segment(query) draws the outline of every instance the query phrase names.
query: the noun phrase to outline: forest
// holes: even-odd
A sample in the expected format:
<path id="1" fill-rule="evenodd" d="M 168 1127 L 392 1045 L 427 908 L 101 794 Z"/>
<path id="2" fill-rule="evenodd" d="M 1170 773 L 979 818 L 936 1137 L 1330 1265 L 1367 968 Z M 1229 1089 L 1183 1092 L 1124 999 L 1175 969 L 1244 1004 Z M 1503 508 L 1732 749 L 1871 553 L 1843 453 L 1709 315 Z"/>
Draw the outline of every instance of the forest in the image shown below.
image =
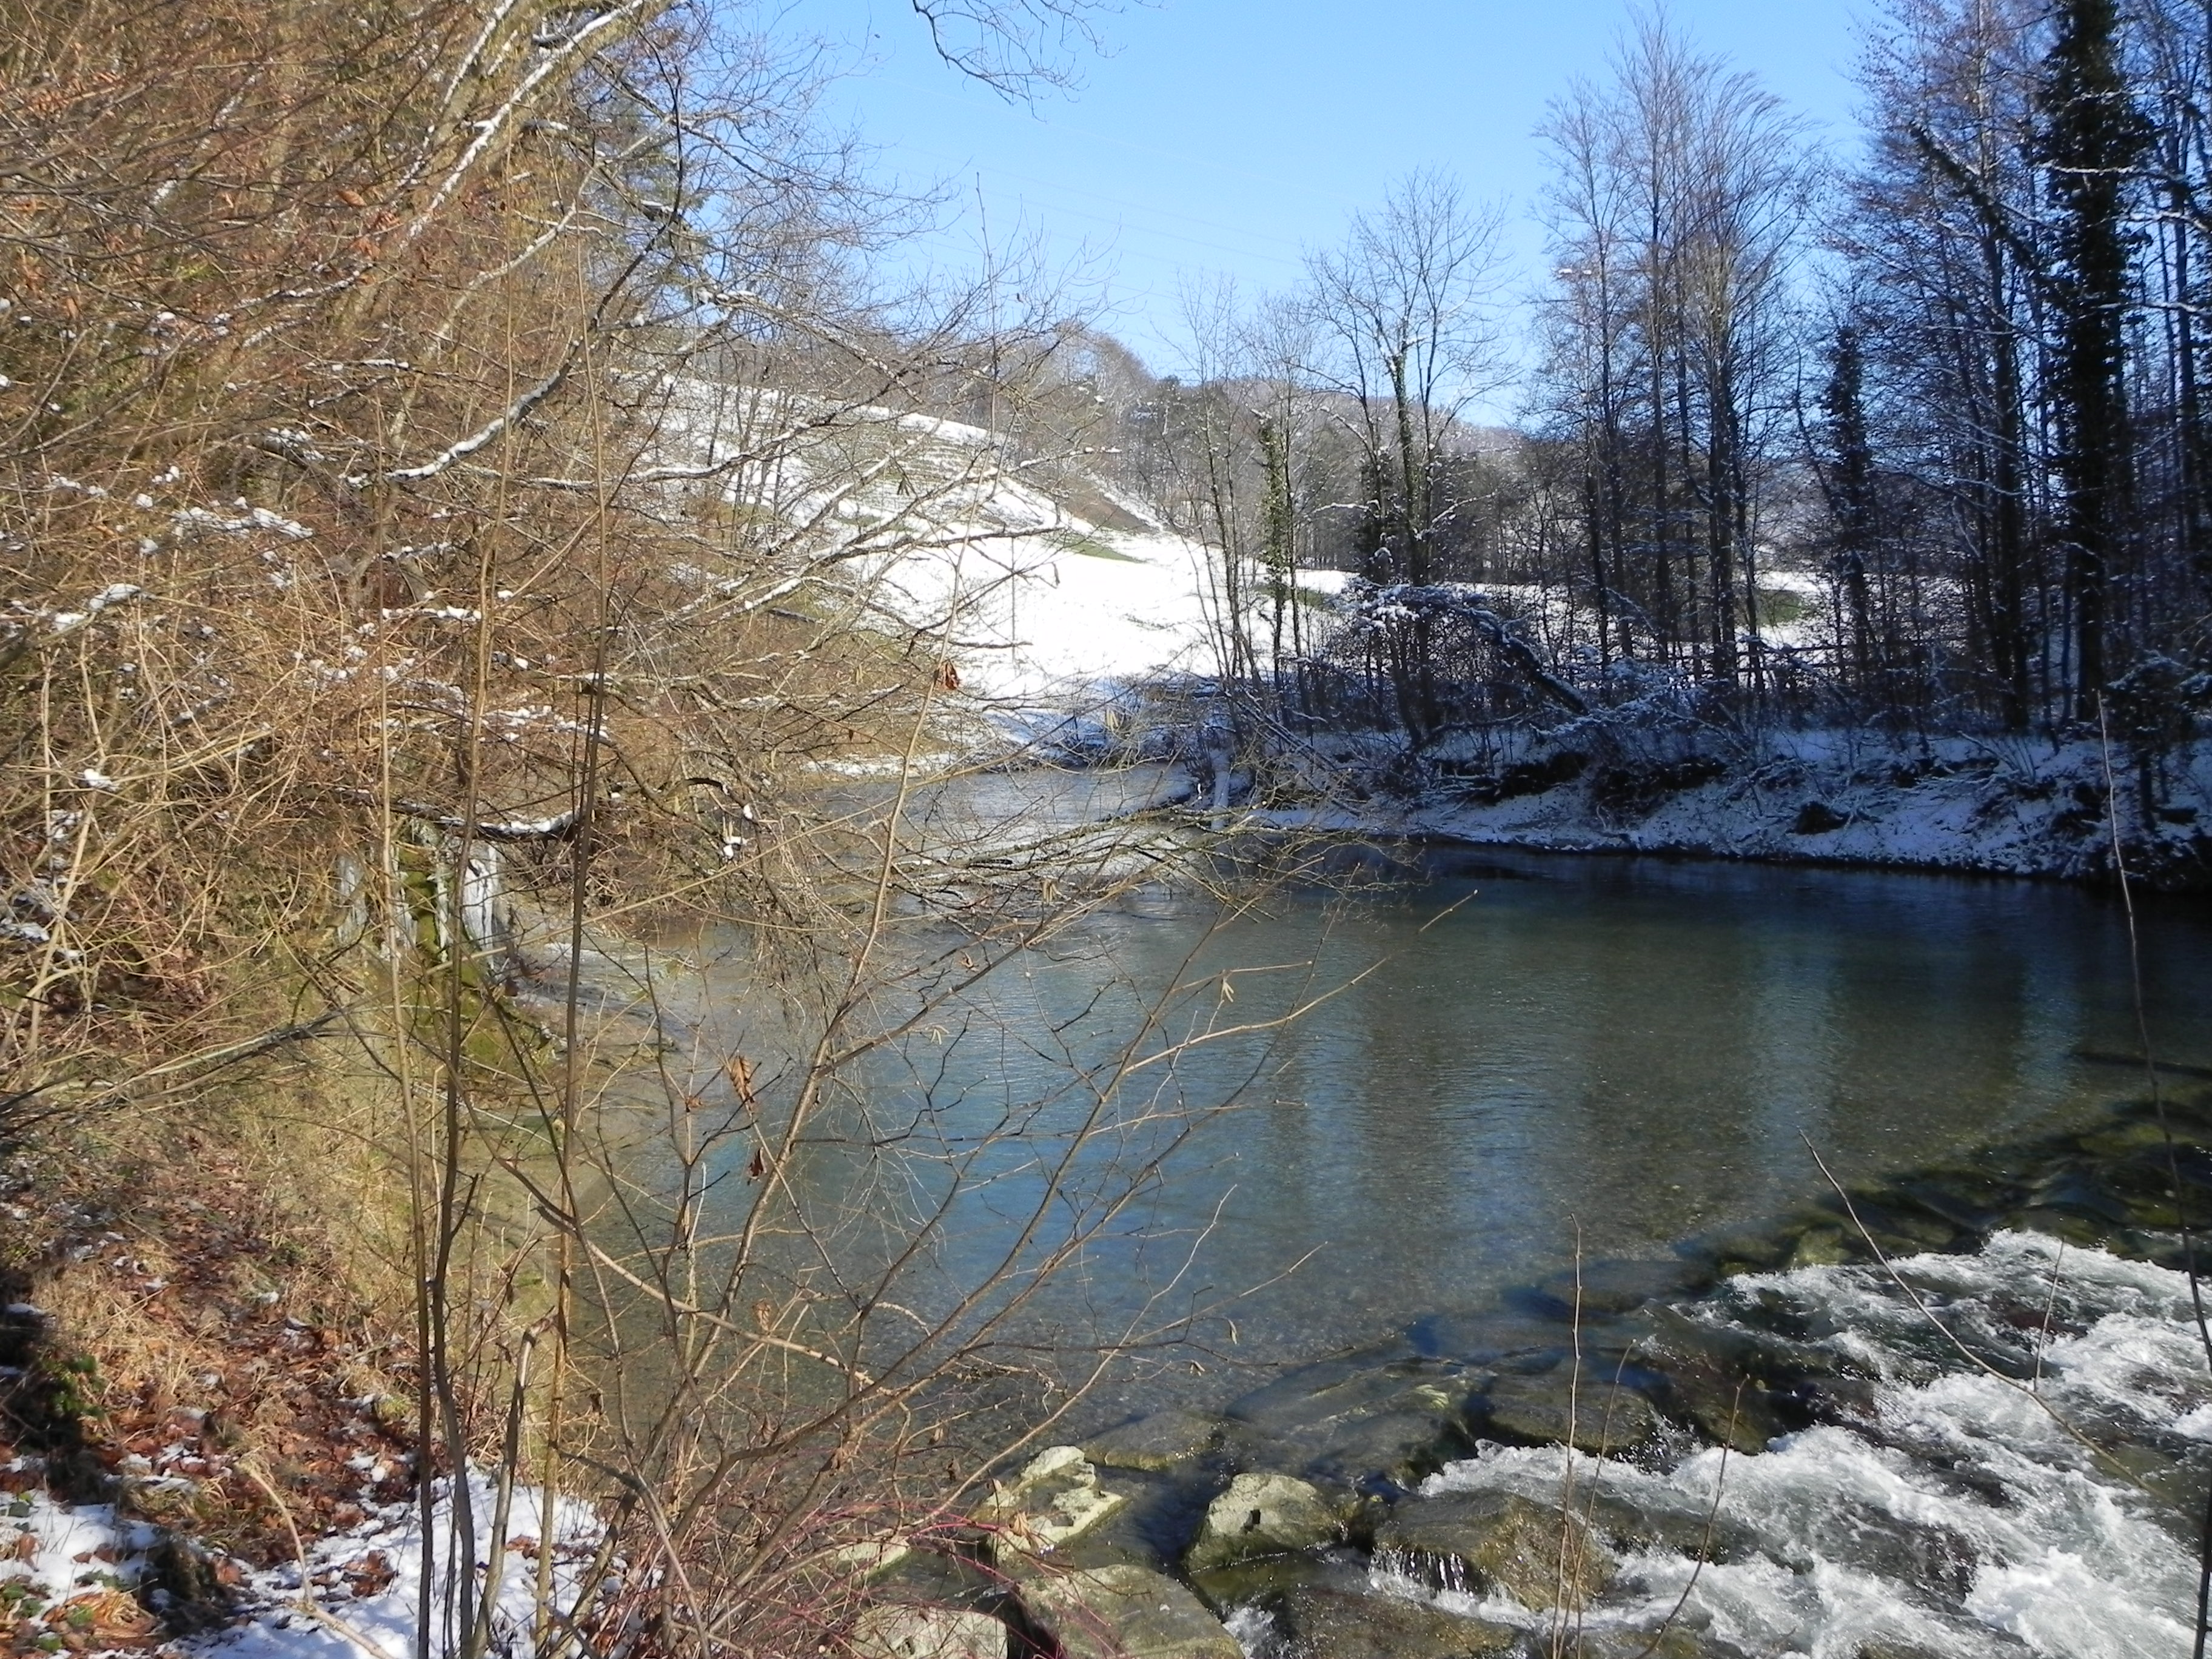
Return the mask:
<path id="1" fill-rule="evenodd" d="M 1202 292 L 1190 307 L 1206 372 L 1188 382 L 1109 374 L 1123 468 L 1224 555 L 1232 668 L 1306 716 L 1392 725 L 1417 751 L 1455 723 L 1551 718 L 1638 695 L 1661 675 L 1721 708 L 1761 708 L 1795 720 L 2045 733 L 2106 723 L 2148 748 L 2180 742 L 2205 704 L 2205 533 L 2206 32 L 2198 6 L 1899 3 L 1875 22 L 1859 71 L 1867 142 L 1823 146 L 1759 82 L 1652 19 L 1627 36 L 1608 72 L 1558 97 L 1541 132 L 1551 180 L 1540 206 L 1549 250 L 1533 362 L 1509 360 L 1496 212 L 1442 175 L 1409 178 L 1279 297 Z M 1289 596 L 1313 568 L 1357 574 L 1341 629 L 1305 624 Z M 1511 430 L 1472 423 L 1467 409 L 1512 374 L 1525 418 Z"/>

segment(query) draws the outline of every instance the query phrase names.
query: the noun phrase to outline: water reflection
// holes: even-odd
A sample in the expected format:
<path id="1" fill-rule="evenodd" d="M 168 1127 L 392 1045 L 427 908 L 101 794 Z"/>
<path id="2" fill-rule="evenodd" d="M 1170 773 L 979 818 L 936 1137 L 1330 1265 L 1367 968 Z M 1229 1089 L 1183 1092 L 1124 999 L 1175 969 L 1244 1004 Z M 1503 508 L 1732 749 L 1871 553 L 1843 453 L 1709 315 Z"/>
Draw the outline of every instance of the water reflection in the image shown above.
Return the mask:
<path id="1" fill-rule="evenodd" d="M 1078 1270 L 1024 1315 L 1030 1328 L 1071 1334 L 1127 1323 L 1171 1282 L 1174 1308 L 1251 1290 L 1228 1311 L 1240 1356 L 1289 1358 L 1388 1333 L 1426 1313 L 1468 1309 L 1586 1252 L 1646 1254 L 1688 1232 L 1760 1216 L 1812 1194 L 1820 1181 L 1808 1142 L 1846 1177 L 1939 1160 L 1968 1145 L 2076 1121 L 2138 1086 L 2126 1068 L 2084 1056 L 2137 1050 L 2122 914 L 2106 896 L 2017 882 L 1490 854 L 1479 871 L 1443 869 L 1419 885 L 1349 901 L 1297 892 L 1234 919 L 1198 904 L 1099 918 L 964 995 L 942 1039 L 919 1042 L 874 1079 L 877 1114 L 926 1127 L 907 1143 L 917 1170 L 971 1158 L 991 1181 L 957 1206 L 928 1261 L 938 1297 L 949 1297 L 1000 1258 L 1097 1100 L 1093 1085 L 1155 997 L 1176 985 L 1226 1024 L 1269 1018 L 1316 989 L 1344 988 L 1287 1030 L 1206 1045 L 1125 1085 L 1112 1109 L 1133 1116 L 1138 1102 L 1224 1111 L 1197 1124 L 1133 1206 L 1105 1223 Z M 2144 918 L 2144 962 L 2150 1027 L 2171 1060 L 2212 1060 L 2212 930 L 2202 908 L 2165 904 Z M 1150 1118 L 1078 1160 L 1139 1166 L 1184 1125 Z M 1279 970 L 1236 978 L 1234 1003 L 1218 1002 L 1219 975 L 1263 964 Z M 822 1180 L 851 1181 L 853 1160 L 823 1158 Z M 932 1178 L 909 1176 L 916 1195 L 943 1190 Z M 1200 1235 L 1199 1269 L 1176 1280 Z"/>

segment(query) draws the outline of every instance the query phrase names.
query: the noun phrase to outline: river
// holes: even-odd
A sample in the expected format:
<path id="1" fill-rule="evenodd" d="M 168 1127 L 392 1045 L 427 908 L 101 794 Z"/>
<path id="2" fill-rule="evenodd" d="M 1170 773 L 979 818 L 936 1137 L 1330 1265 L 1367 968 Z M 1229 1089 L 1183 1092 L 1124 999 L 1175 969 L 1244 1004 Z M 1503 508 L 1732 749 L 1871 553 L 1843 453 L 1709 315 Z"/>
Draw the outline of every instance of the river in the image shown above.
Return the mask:
<path id="1" fill-rule="evenodd" d="M 1194 1336 L 1203 1346 L 1109 1387 L 1102 1410 L 1166 1391 L 1205 1404 L 1250 1384 L 1251 1370 L 1394 1335 L 1423 1321 L 1472 1314 L 1583 1257 L 1660 1255 L 1685 1237 L 1758 1221 L 1824 1189 L 1814 1152 L 1846 1181 L 1940 1161 L 1970 1146 L 2080 1123 L 2142 1086 L 2127 921 L 2115 895 L 2054 885 L 1905 873 L 1441 849 L 1362 891 L 1291 884 L 1248 902 L 1146 889 L 952 994 L 942 988 L 975 954 L 927 922 L 905 946 L 940 964 L 926 980 L 946 998 L 870 1077 L 866 1122 L 814 1146 L 811 1178 L 883 1221 L 885 1238 L 963 1180 L 908 1292 L 943 1305 L 1006 1261 L 1035 1266 L 1053 1240 L 1015 1242 L 1051 1182 L 1058 1228 L 1089 1231 L 1055 1284 L 1024 1285 L 1018 1334 L 1084 1350 L 1103 1336 Z M 2162 1060 L 2212 1062 L 2212 909 L 2165 900 L 2140 919 L 2144 1012 Z M 734 987 L 723 992 L 714 1048 L 747 1045 Z M 883 1180 L 887 1124 L 896 1128 L 899 1179 Z"/>
<path id="2" fill-rule="evenodd" d="M 2117 894 L 1990 878 L 1429 848 L 1347 862 L 1348 882 L 1143 886 L 980 974 L 1006 943 L 917 906 L 884 942 L 876 1016 L 913 1021 L 819 1110 L 781 1186 L 793 1206 L 759 1269 L 872 1364 L 895 1359 L 939 1321 L 953 1332 L 961 1412 L 1016 1373 L 1083 1376 L 1101 1352 L 1122 1352 L 1051 1431 L 1099 1448 L 1166 1419 L 1216 1425 L 1182 1473 L 1115 1463 L 1109 1486 L 1150 1520 L 1109 1543 L 1176 1571 L 1202 1509 L 1235 1468 L 1282 1471 L 1384 1494 L 1390 1520 L 1259 1571 L 1184 1574 L 1253 1656 L 1392 1651 L 1409 1617 L 1443 1652 L 1553 1652 L 1565 1614 L 1468 1577 L 1448 1544 L 1395 1547 L 1392 1528 L 1433 1539 L 1500 1498 L 1588 1504 L 1613 1547 L 1606 1587 L 1572 1615 L 1589 1652 L 1811 1656 L 2035 1654 L 2092 1659 L 2188 1651 L 2197 1522 L 2212 1471 L 2212 1400 L 2185 1277 L 2093 1248 L 2100 1218 L 2154 1214 L 2130 1200 L 2051 1184 L 2102 1138 L 2145 1170 L 2142 1054 L 2147 1031 L 2176 1109 L 2201 1121 L 2212 1063 L 2212 908 L 2147 901 L 2134 933 Z M 1998 1142 L 2030 1146 L 2014 1194 L 1929 1255 L 1897 1242 L 1889 1265 L 1802 1255 L 1814 1234 L 1780 1222 L 1828 1188 L 1966 1163 Z M 1672 1419 L 1626 1458 L 1567 1460 L 1529 1417 L 1587 1365 L 1662 1402 Z M 693 1087 L 728 1053 L 772 1054 L 778 1036 L 740 945 L 704 984 Z M 1026 810 L 1064 785 L 1004 777 L 917 811 L 947 846 L 976 841 L 975 804 Z M 740 1135 L 705 1173 L 704 1201 L 736 1219 L 770 1189 Z M 1567 1316 L 1577 1274 L 1632 1293 Z M 1103 811 L 1141 804 L 1157 779 L 1103 785 Z M 1987 1190 L 1988 1158 L 1948 1190 Z"/>

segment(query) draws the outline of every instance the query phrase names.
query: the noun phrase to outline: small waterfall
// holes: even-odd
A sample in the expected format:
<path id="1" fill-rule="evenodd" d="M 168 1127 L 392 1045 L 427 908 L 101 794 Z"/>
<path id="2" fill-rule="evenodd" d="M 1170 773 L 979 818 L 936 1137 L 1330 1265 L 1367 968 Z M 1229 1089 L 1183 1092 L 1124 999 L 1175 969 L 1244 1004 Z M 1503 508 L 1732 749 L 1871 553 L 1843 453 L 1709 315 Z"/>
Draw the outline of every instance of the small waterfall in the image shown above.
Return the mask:
<path id="1" fill-rule="evenodd" d="M 1784 1339 L 1826 1375 L 1829 1419 L 1753 1455 L 1706 1449 L 1660 1468 L 1489 1443 L 1429 1480 L 1427 1494 L 1498 1488 L 1554 1505 L 1565 1495 L 1623 1547 L 1624 1566 L 1611 1589 L 1579 1617 L 1582 1630 L 1653 1631 L 1667 1616 L 1704 1651 L 1845 1659 L 1878 1651 L 1973 1659 L 2010 1653 L 2064 1659 L 2179 1659 L 2191 1651 L 2196 1591 L 2195 1538 L 2212 1480 L 2212 1384 L 2184 1274 L 2027 1232 L 2000 1232 L 1975 1255 L 1924 1255 L 1881 1267 L 1816 1267 L 1739 1277 L 1684 1311 L 1700 1320 Z M 1553 1622 L 1504 1598 L 1443 1590 L 1425 1565 L 1377 1560 L 1373 1588 L 1537 1632 Z"/>

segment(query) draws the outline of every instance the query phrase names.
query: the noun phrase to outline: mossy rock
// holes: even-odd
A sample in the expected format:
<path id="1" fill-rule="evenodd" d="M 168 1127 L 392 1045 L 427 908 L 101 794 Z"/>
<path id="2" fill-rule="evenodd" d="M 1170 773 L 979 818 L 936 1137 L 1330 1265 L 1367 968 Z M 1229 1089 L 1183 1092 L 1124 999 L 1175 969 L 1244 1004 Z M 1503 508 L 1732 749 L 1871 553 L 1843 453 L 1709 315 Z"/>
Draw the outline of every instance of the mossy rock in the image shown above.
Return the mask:
<path id="1" fill-rule="evenodd" d="M 1210 1504 L 1185 1559 L 1187 1570 L 1194 1575 L 1261 1557 L 1286 1555 L 1318 1549 L 1338 1541 L 1344 1534 L 1344 1516 L 1314 1485 L 1285 1474 L 1257 1472 L 1240 1474 Z"/>
<path id="2" fill-rule="evenodd" d="M 1364 1588 L 1367 1571 L 1362 1557 L 1356 1570 L 1334 1558 L 1351 1556 L 1349 1550 L 1251 1558 L 1227 1565 L 1192 1571 L 1188 1576 L 1192 1587 L 1218 1615 L 1225 1618 L 1239 1607 L 1271 1605 L 1290 1592 L 1304 1585 L 1342 1580 L 1338 1588 Z"/>
<path id="3" fill-rule="evenodd" d="M 1286 1659 L 1483 1659 L 1512 1651 L 1522 1633 L 1511 1626 L 1451 1613 L 1424 1603 L 1380 1594 L 1313 1583 L 1291 1590 L 1267 1610 L 1282 1632 Z"/>
<path id="4" fill-rule="evenodd" d="M 1846 1265 L 1854 1260 L 1858 1253 L 1847 1247 L 1844 1229 L 1833 1225 L 1809 1228 L 1797 1237 L 1785 1264 L 1791 1272 L 1811 1267 L 1829 1267 Z"/>
<path id="5" fill-rule="evenodd" d="M 1487 1490 L 1421 1498 L 1399 1506 L 1377 1530 L 1376 1543 L 1380 1559 L 1442 1589 L 1477 1595 L 1499 1590 L 1535 1611 L 1583 1608 L 1609 1583 L 1618 1568 L 1617 1559 L 1603 1542 L 1577 1516 L 1512 1493 Z"/>

